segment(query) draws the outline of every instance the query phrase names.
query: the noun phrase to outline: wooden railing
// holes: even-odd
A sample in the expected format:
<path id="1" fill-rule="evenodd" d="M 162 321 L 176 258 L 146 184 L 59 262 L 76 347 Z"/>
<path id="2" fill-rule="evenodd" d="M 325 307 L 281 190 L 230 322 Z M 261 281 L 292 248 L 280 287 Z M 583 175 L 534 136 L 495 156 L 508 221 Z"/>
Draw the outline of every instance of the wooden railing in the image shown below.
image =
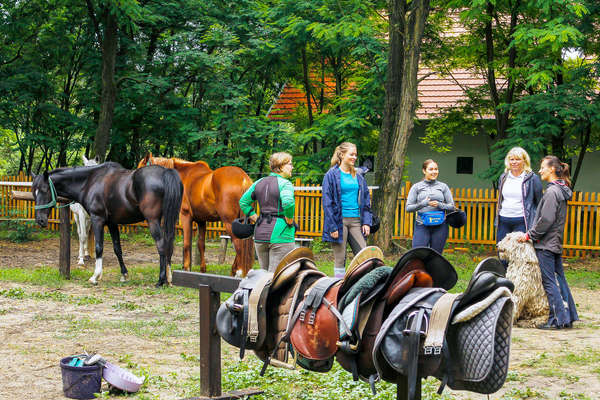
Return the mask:
<path id="1" fill-rule="evenodd" d="M 494 223 L 496 208 L 497 191 L 492 189 L 451 188 L 456 206 L 467 213 L 467 224 L 461 229 L 450 229 L 448 242 L 460 245 L 476 245 L 491 246 L 495 245 L 495 228 Z M 600 255 L 600 193 L 576 192 L 568 204 L 567 221 L 565 228 L 565 254 L 571 256 Z M 296 203 L 295 218 L 299 226 L 297 236 L 312 237 L 321 237 L 323 218 L 321 190 L 319 185 L 302 185 L 300 179 L 295 180 L 295 195 Z M 30 190 L 26 186 L 30 180 L 27 176 L 18 176 L 0 177 L 4 183 L 0 185 L 0 219 L 12 218 L 33 219 L 33 203 L 10 199 L 10 190 Z M 405 212 L 406 198 L 411 185 L 408 181 L 400 191 L 396 212 L 393 239 L 411 239 L 414 225 L 414 213 Z M 207 238 L 216 238 L 224 232 L 223 223 L 207 223 Z M 53 208 L 50 218 L 50 229 L 58 230 L 58 213 Z M 145 222 L 121 227 L 122 232 L 131 232 L 146 226 Z M 181 226 L 177 225 L 178 234 L 181 234 Z"/>

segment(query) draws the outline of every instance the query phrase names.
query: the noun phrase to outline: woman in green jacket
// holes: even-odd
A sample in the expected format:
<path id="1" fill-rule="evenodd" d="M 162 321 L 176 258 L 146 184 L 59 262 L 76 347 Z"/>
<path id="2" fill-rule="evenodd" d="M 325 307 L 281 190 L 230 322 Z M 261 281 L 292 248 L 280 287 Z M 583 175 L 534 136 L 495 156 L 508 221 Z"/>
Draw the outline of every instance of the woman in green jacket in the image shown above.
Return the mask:
<path id="1" fill-rule="evenodd" d="M 274 153 L 270 158 L 270 165 L 271 173 L 255 182 L 243 195 L 239 202 L 241 209 L 255 225 L 254 238 L 256 251 L 261 268 L 273 272 L 282 258 L 295 247 L 295 227 L 293 219 L 295 206 L 293 184 L 287 179 L 291 178 L 293 167 L 291 154 L 284 152 Z M 257 215 L 252 205 L 254 201 L 258 202 L 261 215 Z"/>

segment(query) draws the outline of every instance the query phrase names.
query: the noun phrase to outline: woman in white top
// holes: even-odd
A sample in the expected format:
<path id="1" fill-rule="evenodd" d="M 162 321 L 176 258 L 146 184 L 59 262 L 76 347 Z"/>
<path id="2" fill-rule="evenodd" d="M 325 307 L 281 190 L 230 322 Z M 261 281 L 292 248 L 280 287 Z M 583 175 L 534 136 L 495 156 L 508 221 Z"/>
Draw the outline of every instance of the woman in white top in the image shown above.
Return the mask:
<path id="1" fill-rule="evenodd" d="M 542 183 L 538 175 L 532 172 L 530 158 L 527 152 L 521 147 L 514 147 L 507 154 L 505 158 L 505 172 L 500 176 L 498 186 L 498 197 L 496 219 L 497 232 L 496 237 L 498 243 L 509 233 L 518 231 L 525 232 L 532 227 L 537 207 L 542 196 Z M 502 261 L 506 268 L 508 263 Z"/>

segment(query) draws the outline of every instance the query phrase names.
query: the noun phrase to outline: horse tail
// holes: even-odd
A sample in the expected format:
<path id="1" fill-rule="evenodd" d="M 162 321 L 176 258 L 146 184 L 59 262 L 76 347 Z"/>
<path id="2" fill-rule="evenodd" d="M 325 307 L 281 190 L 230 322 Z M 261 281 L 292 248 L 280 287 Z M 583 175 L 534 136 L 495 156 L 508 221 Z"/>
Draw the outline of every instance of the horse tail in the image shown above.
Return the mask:
<path id="1" fill-rule="evenodd" d="M 162 179 L 164 188 L 164 194 L 162 206 L 162 215 L 163 229 L 166 235 L 167 243 L 171 243 L 174 237 L 174 232 L 181 206 L 183 191 L 183 185 L 177 171 L 173 169 L 165 169 Z"/>

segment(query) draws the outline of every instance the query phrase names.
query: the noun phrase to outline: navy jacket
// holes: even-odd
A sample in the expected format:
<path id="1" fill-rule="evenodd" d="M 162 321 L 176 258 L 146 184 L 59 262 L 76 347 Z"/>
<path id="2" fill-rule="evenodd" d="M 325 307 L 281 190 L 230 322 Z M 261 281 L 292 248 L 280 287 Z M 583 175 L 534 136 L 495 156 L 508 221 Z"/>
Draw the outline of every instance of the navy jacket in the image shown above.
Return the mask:
<path id="1" fill-rule="evenodd" d="M 322 203 L 324 211 L 324 219 L 322 239 L 324 241 L 341 243 L 343 239 L 343 224 L 341 200 L 341 175 L 339 166 L 335 165 L 325 174 L 322 185 Z M 358 199 L 361 225 L 372 225 L 372 218 L 370 196 L 367 184 L 365 178 L 359 173 L 357 168 L 357 176 L 359 187 L 359 192 Z M 329 233 L 338 231 L 338 239 L 333 239 Z"/>
<path id="2" fill-rule="evenodd" d="M 526 229 L 529 230 L 533 225 L 534 219 L 538 205 L 542 197 L 543 186 L 541 180 L 538 175 L 532 172 L 528 172 L 524 177 L 522 185 L 522 191 Z M 499 178 L 498 191 L 498 196 L 496 216 L 495 224 L 497 227 L 499 213 L 500 211 L 503 199 L 502 194 L 502 189 L 508 172 L 504 172 Z"/>

